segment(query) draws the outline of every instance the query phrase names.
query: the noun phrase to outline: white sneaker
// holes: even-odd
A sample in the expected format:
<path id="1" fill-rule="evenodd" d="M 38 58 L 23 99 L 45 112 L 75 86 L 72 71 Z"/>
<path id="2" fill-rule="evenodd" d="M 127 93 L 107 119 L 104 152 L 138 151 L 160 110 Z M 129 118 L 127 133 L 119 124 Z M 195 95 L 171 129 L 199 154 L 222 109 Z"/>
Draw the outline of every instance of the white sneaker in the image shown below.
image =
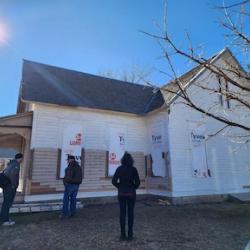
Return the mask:
<path id="1" fill-rule="evenodd" d="M 2 225 L 3 226 L 11 226 L 15 225 L 15 222 L 13 221 L 5 221 L 7 222 L 3 222 Z"/>

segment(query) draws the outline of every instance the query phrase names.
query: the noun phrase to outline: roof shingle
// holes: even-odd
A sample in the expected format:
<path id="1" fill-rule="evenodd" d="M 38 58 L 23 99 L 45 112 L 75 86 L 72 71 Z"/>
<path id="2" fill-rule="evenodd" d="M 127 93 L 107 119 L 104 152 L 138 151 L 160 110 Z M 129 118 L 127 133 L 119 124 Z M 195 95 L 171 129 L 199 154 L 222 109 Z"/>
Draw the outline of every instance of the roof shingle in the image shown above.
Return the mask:
<path id="1" fill-rule="evenodd" d="M 23 63 L 23 67 L 21 89 L 21 96 L 23 100 L 37 102 L 46 103 L 69 106 L 74 106 L 116 111 L 136 114 L 141 115 L 158 108 L 164 104 L 164 100 L 160 91 L 154 93 L 152 87 L 120 81 L 103 77 L 79 72 L 30 61 L 24 59 Z"/>

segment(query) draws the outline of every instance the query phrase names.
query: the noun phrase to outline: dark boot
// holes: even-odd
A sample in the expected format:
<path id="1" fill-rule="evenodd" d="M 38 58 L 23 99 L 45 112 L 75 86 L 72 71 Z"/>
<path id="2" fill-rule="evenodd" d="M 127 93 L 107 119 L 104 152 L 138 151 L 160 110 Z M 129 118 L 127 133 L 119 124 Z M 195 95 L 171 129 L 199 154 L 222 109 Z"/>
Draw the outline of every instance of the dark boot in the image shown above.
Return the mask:
<path id="1" fill-rule="evenodd" d="M 123 241 L 127 239 L 125 233 L 121 233 L 120 240 Z"/>
<path id="2" fill-rule="evenodd" d="M 133 240 L 133 232 L 134 231 L 130 230 L 128 232 L 128 240 Z"/>

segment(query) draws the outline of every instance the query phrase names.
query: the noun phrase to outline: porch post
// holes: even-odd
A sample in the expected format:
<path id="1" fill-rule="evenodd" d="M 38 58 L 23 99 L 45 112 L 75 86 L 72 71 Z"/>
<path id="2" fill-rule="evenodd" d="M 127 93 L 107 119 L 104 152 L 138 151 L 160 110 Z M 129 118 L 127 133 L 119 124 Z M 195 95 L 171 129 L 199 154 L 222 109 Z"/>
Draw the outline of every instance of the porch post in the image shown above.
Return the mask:
<path id="1" fill-rule="evenodd" d="M 31 134 L 29 130 L 29 133 L 26 134 L 25 141 L 24 156 L 24 160 L 22 165 L 23 167 L 23 185 L 22 194 L 25 195 L 30 193 L 30 184 L 29 171 L 31 167 L 32 162 L 31 161 L 31 157 L 30 142 Z"/>

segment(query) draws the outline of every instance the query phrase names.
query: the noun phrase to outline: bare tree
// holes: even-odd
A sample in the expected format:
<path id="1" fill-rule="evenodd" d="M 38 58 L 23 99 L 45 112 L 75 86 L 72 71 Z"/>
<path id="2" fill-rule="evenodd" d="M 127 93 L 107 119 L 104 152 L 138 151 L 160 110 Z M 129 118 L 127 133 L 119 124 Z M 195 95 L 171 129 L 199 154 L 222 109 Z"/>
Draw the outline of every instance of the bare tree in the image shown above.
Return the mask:
<path id="1" fill-rule="evenodd" d="M 151 72 L 151 69 L 142 68 L 136 65 L 134 65 L 130 68 L 132 69 L 125 70 L 118 72 L 113 72 L 115 71 L 108 69 L 110 70 L 99 71 L 99 75 L 110 78 L 112 78 L 128 82 L 133 83 L 141 84 L 144 83 L 149 76 Z"/>
<path id="2" fill-rule="evenodd" d="M 227 32 L 226 37 L 229 41 L 229 47 L 238 53 L 241 53 L 244 60 L 244 64 L 242 68 L 236 59 L 231 53 L 230 49 L 225 49 L 220 53 L 226 55 L 222 63 L 217 63 L 217 59 L 222 55 L 219 54 L 210 58 L 204 58 L 203 48 L 193 46 L 189 35 L 187 33 L 187 45 L 185 48 L 178 46 L 168 33 L 167 26 L 165 22 L 165 29 L 160 35 L 156 35 L 145 32 L 144 33 L 157 40 L 162 49 L 163 54 L 169 65 L 172 78 L 169 84 L 160 88 L 165 96 L 170 101 L 178 96 L 180 102 L 199 112 L 220 122 L 222 125 L 220 129 L 215 131 L 213 135 L 223 132 L 228 131 L 232 128 L 237 128 L 241 132 L 237 132 L 237 141 L 246 142 L 250 142 L 250 124 L 244 123 L 245 118 L 250 115 L 250 81 L 248 56 L 250 47 L 250 30 L 248 25 L 250 16 L 248 9 L 250 4 L 250 0 L 248 0 L 229 5 L 216 6 L 223 14 L 224 18 L 220 20 L 220 25 Z M 195 76 L 205 70 L 208 72 L 208 77 L 213 77 L 217 84 L 213 86 L 206 84 L 205 78 L 201 81 L 197 80 L 192 83 L 207 96 L 216 96 L 215 100 L 210 106 L 206 105 L 202 105 L 193 98 L 189 90 L 190 82 Z M 174 56 L 180 56 L 194 65 L 194 68 L 182 76 L 178 77 L 173 61 Z M 241 109 L 242 117 L 232 114 L 239 114 Z"/>

